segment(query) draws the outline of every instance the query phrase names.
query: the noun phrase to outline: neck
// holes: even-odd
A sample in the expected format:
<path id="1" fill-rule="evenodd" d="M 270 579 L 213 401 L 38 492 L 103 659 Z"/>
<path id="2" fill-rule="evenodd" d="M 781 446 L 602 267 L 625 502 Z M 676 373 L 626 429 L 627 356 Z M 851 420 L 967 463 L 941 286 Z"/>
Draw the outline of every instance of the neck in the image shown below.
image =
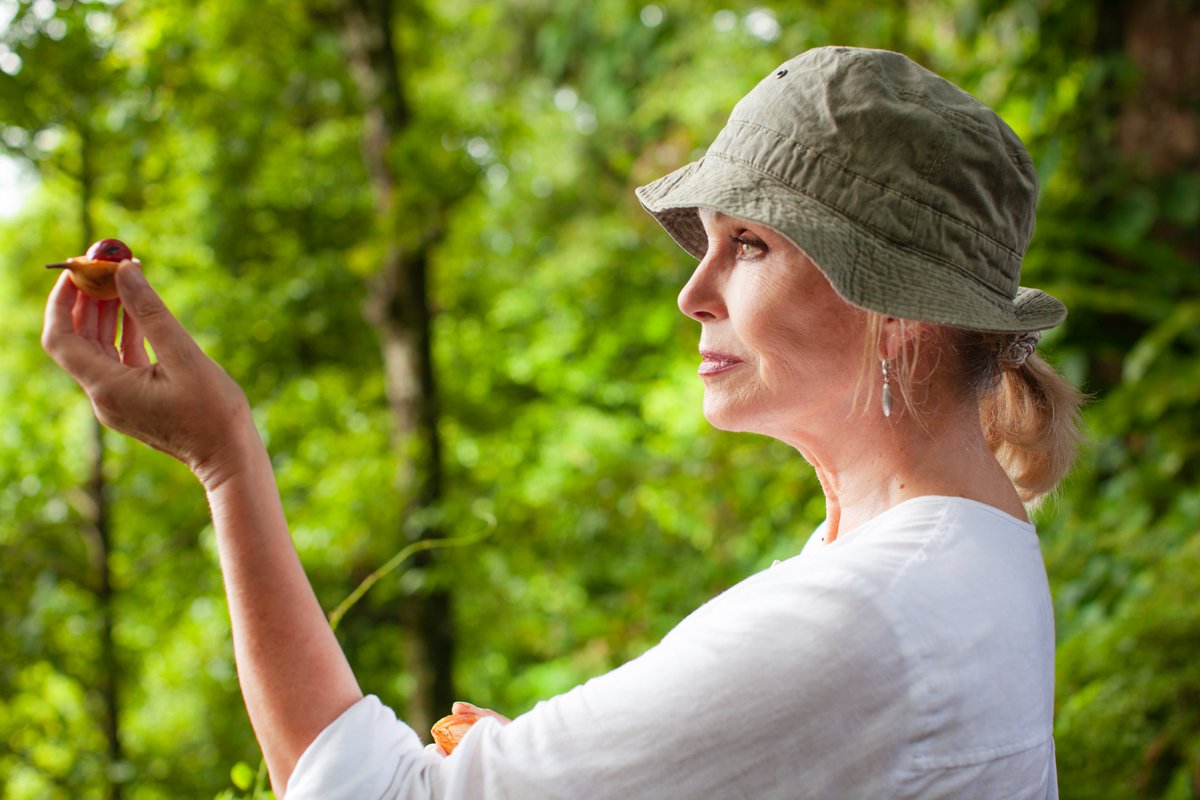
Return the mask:
<path id="1" fill-rule="evenodd" d="M 803 431 L 785 438 L 814 466 L 826 497 L 827 513 L 827 543 L 901 502 L 916 497 L 932 495 L 963 497 L 991 505 L 1019 519 L 1026 519 L 1024 508 L 1013 486 L 984 441 L 976 409 L 967 403 L 929 410 L 927 428 L 923 428 L 902 408 L 887 419 L 877 412 L 862 416 L 855 413 L 833 425 L 824 425 L 819 432 Z"/>

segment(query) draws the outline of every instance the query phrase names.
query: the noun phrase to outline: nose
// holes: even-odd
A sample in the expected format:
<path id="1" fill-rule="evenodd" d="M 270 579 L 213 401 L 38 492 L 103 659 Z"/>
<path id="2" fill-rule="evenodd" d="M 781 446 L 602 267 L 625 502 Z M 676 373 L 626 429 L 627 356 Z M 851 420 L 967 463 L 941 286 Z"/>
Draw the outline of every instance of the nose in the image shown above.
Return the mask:
<path id="1" fill-rule="evenodd" d="M 714 266 L 713 248 L 710 246 L 709 250 L 678 295 L 677 303 L 682 313 L 700 322 L 710 321 L 724 317 L 726 312 L 721 290 L 719 276 Z"/>

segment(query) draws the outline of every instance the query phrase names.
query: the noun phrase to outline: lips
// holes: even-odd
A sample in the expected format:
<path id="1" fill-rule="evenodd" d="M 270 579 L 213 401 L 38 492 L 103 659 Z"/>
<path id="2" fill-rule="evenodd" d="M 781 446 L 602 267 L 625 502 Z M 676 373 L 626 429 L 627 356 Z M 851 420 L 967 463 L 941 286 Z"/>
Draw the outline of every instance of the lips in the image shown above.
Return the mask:
<path id="1" fill-rule="evenodd" d="M 701 350 L 702 361 L 697 372 L 702 377 L 708 377 L 723 373 L 736 367 L 744 362 L 738 357 L 724 353 Z"/>

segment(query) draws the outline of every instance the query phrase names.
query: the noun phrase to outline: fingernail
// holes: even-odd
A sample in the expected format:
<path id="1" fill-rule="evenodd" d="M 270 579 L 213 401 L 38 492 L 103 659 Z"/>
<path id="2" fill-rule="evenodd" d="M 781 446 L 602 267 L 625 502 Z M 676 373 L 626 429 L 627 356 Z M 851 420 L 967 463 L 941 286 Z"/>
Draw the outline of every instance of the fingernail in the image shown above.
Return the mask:
<path id="1" fill-rule="evenodd" d="M 148 284 L 139 266 L 135 262 L 129 261 L 125 261 L 119 267 L 117 272 L 126 274 L 125 282 L 134 287 L 146 287 Z"/>

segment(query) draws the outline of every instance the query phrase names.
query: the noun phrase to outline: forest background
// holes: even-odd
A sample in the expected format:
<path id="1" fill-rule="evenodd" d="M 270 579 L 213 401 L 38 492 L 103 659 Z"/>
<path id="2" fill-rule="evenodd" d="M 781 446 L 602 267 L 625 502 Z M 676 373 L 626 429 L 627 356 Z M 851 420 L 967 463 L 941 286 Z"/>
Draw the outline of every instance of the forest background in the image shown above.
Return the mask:
<path id="1" fill-rule="evenodd" d="M 0 0 L 0 146 L 33 188 L 0 219 L 0 670 L 0 795 L 7 800 L 265 797 L 257 750 L 238 693 L 220 578 L 203 494 L 183 466 L 95 425 L 84 395 L 43 355 L 38 342 L 43 302 L 55 276 L 41 268 L 111 234 L 129 242 L 175 313 L 245 389 L 274 463 L 299 552 L 327 610 L 404 549 L 417 550 L 342 616 L 338 631 L 363 686 L 425 728 L 458 697 L 514 715 L 642 652 L 707 597 L 798 549 L 825 509 L 811 470 L 782 444 L 710 430 L 701 416 L 695 324 L 678 313 L 674 298 L 693 265 L 634 201 L 632 188 L 700 155 L 737 99 L 780 62 L 809 47 L 832 43 L 898 48 L 992 104 L 1028 143 L 1042 178 L 1039 222 L 1023 280 L 1064 298 L 1071 317 L 1042 341 L 1047 356 L 1092 398 L 1085 416 L 1091 443 L 1063 490 L 1037 513 L 1054 596 L 1059 640 L 1056 733 L 1064 798 L 1200 797 L 1200 270 L 1200 5 L 1180 0 L 852 0 L 839 2 L 436 0 Z"/>

